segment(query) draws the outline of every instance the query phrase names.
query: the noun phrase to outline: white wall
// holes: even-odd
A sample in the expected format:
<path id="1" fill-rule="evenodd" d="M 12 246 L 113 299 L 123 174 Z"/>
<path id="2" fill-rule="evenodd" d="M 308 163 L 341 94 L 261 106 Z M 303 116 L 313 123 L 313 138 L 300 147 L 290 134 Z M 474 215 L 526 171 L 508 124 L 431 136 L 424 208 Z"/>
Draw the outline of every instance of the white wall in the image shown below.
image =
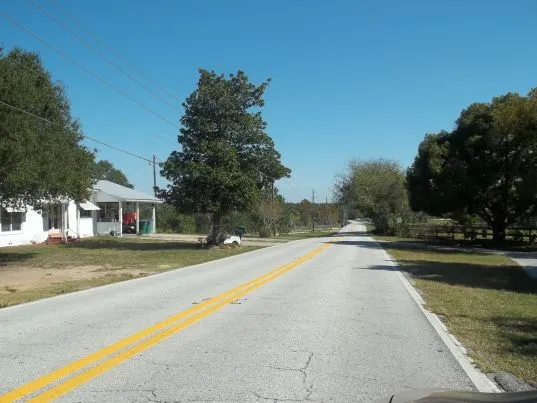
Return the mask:
<path id="1" fill-rule="evenodd" d="M 121 233 L 121 224 L 118 222 L 97 222 L 96 225 L 97 229 L 97 234 L 102 235 L 109 235 L 111 230 L 113 230 L 117 233 Z"/>
<path id="2" fill-rule="evenodd" d="M 48 232 L 43 231 L 43 219 L 41 214 L 36 212 L 30 207 L 25 215 L 25 219 L 22 223 L 21 231 L 14 231 L 6 232 L 0 231 L 0 247 L 7 246 L 11 246 L 44 242 L 48 236 Z"/>
<path id="3" fill-rule="evenodd" d="M 80 217 L 80 226 L 78 226 L 77 219 L 77 211 L 80 207 L 77 206 L 74 202 L 70 202 L 68 206 L 67 212 L 68 218 L 68 228 L 69 234 L 76 237 L 78 234 L 81 238 L 95 235 L 94 234 L 93 223 L 93 218 L 85 217 Z"/>
<path id="4" fill-rule="evenodd" d="M 77 212 L 78 206 L 73 202 L 69 202 L 67 209 L 66 215 L 67 221 L 65 225 L 65 227 L 67 230 L 69 235 L 75 237 L 77 237 L 79 232 L 77 226 Z"/>
<path id="5" fill-rule="evenodd" d="M 25 219 L 22 223 L 21 231 L 0 232 L 0 247 L 22 245 L 36 243 L 42 243 L 46 241 L 48 237 L 48 231 L 43 231 L 43 216 L 28 206 L 28 210 L 25 214 Z M 81 238 L 94 235 L 94 218 L 81 218 L 79 228 L 77 224 L 77 211 L 78 207 L 74 202 L 70 202 L 63 219 L 69 221 L 65 223 L 65 228 L 67 228 L 69 235 L 76 237 L 78 233 Z M 106 223 L 106 231 L 102 231 L 108 234 L 108 223 Z M 119 223 L 112 223 L 117 225 Z"/>
<path id="6" fill-rule="evenodd" d="M 93 218 L 89 217 L 90 218 L 80 218 L 80 238 L 92 236 L 94 235 L 93 221 Z"/>

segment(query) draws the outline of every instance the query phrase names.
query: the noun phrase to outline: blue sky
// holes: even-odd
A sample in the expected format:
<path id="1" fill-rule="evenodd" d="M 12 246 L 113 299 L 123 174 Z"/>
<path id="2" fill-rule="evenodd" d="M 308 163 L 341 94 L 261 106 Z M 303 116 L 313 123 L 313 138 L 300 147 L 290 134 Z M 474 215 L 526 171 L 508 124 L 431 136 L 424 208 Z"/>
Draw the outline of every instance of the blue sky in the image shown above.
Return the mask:
<path id="1" fill-rule="evenodd" d="M 311 189 L 315 188 L 318 199 L 330 198 L 334 178 L 345 170 L 346 162 L 354 158 L 384 157 L 397 160 L 405 167 L 410 164 L 425 133 L 452 128 L 460 110 L 474 101 L 488 101 L 491 97 L 510 91 L 524 93 L 537 85 L 537 2 L 533 0 L 413 1 L 304 1 L 162 1 L 100 1 L 33 0 L 71 27 L 104 54 L 135 75 L 128 65 L 97 43 L 54 6 L 55 1 L 70 12 L 84 26 L 118 51 L 132 64 L 182 101 L 195 89 L 198 67 L 228 74 L 242 68 L 255 83 L 271 77 L 272 83 L 266 94 L 264 114 L 268 127 L 285 164 L 292 169 L 292 179 L 280 181 L 279 188 L 288 201 L 296 201 L 311 197 Z M 39 52 L 47 69 L 66 86 L 74 115 L 80 119 L 86 134 L 150 158 L 153 153 L 164 160 L 177 145 L 177 129 L 139 107 L 61 57 L 41 43 L 0 18 L 0 43 L 8 50 L 15 46 Z M 82 64 L 155 112 L 176 124 L 182 112 L 181 103 L 171 100 L 169 105 L 131 81 L 81 44 L 39 11 L 30 0 L 0 0 L 0 9 Z M 141 190 L 151 193 L 152 171 L 149 164 L 98 145 L 98 158 L 111 160 Z"/>

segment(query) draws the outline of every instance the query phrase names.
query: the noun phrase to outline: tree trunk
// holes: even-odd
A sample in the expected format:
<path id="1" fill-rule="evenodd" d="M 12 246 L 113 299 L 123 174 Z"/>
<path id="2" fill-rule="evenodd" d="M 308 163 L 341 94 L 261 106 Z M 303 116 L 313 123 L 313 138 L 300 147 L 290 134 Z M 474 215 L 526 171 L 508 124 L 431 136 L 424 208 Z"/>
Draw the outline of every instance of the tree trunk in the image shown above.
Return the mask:
<path id="1" fill-rule="evenodd" d="M 504 222 L 500 222 L 496 221 L 492 227 L 493 231 L 493 241 L 496 243 L 502 243 L 505 241 L 506 233 L 506 223 Z"/>
<path id="2" fill-rule="evenodd" d="M 221 234 L 221 224 L 222 214 L 220 213 L 213 213 L 211 217 L 211 229 L 209 234 L 207 238 L 207 244 L 210 245 L 218 245 L 219 243 L 220 238 Z"/>

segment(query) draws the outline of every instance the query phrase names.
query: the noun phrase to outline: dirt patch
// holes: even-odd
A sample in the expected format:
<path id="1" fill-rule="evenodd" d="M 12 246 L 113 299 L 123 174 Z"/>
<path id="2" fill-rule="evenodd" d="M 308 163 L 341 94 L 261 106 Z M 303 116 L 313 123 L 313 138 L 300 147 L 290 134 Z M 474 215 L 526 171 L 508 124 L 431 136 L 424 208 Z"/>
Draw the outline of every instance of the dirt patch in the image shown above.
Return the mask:
<path id="1" fill-rule="evenodd" d="M 96 237 L 84 239 L 80 242 L 66 245 L 29 245 L 0 248 L 0 308 L 11 305 L 126 280 L 202 263 L 247 252 L 259 248 L 245 246 L 235 249 L 209 249 L 201 248 L 195 243 L 181 240 L 169 241 L 144 237 Z"/>
<path id="2" fill-rule="evenodd" d="M 131 274 L 135 276 L 139 275 L 139 270 L 134 269 L 116 270 L 111 270 L 98 265 L 83 265 L 79 266 L 59 269 L 45 269 L 37 267 L 34 268 L 13 266 L 8 269 L 3 269 L 0 278 L 0 294 L 8 294 L 20 291 L 25 291 L 37 288 L 40 288 L 68 281 L 79 280 L 90 280 L 112 275 Z"/>

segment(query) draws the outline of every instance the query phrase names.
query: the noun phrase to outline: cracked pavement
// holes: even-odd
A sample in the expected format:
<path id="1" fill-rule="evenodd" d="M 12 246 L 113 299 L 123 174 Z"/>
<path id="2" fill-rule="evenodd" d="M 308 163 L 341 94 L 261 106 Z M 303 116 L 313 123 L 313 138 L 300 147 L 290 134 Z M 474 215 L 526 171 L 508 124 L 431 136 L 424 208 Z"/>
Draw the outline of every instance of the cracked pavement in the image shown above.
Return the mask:
<path id="1" fill-rule="evenodd" d="M 59 398 L 60 402 L 344 402 L 370 401 L 399 391 L 415 388 L 473 389 L 473 385 L 414 303 L 394 271 L 384 269 L 384 256 L 376 247 L 352 243 L 368 239 L 350 233 L 358 228 L 350 225 L 342 238 L 318 238 L 288 243 L 196 267 L 130 281 L 22 306 L 0 310 L 0 392 L 4 392 L 58 368 L 192 306 L 192 302 L 224 292 L 309 252 L 324 242 L 337 242 L 314 258 L 230 304 Z"/>

